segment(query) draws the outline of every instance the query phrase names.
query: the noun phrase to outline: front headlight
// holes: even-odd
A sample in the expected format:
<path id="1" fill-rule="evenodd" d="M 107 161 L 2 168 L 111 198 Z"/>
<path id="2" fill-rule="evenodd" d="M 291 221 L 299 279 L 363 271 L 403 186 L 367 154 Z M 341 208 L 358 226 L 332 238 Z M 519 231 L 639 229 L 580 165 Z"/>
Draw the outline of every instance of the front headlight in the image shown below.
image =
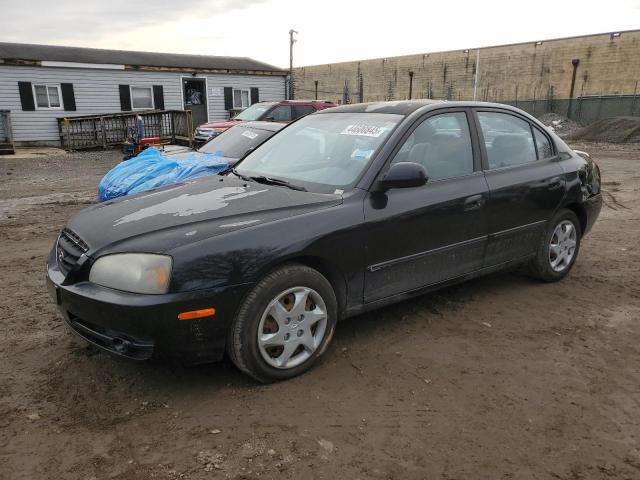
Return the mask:
<path id="1" fill-rule="evenodd" d="M 106 255 L 100 258 L 93 264 L 89 276 L 89 281 L 96 284 L 133 293 L 150 294 L 162 294 L 167 292 L 171 273 L 172 261 L 170 256 L 154 254 L 131 253 Z"/>

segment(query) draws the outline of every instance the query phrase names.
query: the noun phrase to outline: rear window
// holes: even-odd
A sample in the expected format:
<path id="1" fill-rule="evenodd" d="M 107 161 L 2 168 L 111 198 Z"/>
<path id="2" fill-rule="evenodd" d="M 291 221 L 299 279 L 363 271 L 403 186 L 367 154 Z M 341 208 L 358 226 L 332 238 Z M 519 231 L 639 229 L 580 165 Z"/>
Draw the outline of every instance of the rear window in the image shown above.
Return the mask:
<path id="1" fill-rule="evenodd" d="M 295 111 L 295 117 L 298 118 L 315 112 L 316 111 L 312 106 L 308 105 L 297 105 L 294 107 Z"/>
<path id="2" fill-rule="evenodd" d="M 551 145 L 547 137 L 541 132 L 536 128 L 533 129 L 537 149 L 538 153 L 538 158 L 543 159 L 549 158 L 553 156 L 553 150 Z"/>
<path id="3" fill-rule="evenodd" d="M 205 144 L 199 151 L 205 153 L 213 153 L 220 152 L 220 155 L 229 158 L 240 158 L 251 148 L 256 147 L 272 136 L 276 132 L 247 127 L 242 125 L 238 125 L 229 129 Z"/>
<path id="4" fill-rule="evenodd" d="M 240 113 L 234 118 L 235 120 L 250 121 L 258 120 L 272 107 L 273 103 L 259 103 L 251 106 L 247 108 Z"/>

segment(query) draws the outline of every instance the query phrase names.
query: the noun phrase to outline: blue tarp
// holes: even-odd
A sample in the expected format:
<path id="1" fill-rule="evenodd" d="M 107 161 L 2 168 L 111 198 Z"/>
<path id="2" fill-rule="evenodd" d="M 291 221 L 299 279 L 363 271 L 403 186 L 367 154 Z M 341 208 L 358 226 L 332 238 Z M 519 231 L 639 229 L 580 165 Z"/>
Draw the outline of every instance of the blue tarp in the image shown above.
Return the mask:
<path id="1" fill-rule="evenodd" d="M 109 171 L 103 178 L 98 186 L 98 200 L 101 202 L 126 195 L 147 191 L 155 188 L 222 172 L 229 167 L 228 161 L 223 158 L 220 151 L 213 154 L 196 152 L 181 160 L 171 159 L 155 148 L 151 147 L 145 150 L 132 159 L 122 162 Z"/>

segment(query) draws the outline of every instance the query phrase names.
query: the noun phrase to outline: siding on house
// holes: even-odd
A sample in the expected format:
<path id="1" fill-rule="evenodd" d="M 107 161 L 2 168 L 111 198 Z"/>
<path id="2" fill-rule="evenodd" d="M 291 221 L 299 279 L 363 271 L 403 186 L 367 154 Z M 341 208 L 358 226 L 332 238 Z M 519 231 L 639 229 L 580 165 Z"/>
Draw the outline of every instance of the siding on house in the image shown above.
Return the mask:
<path id="1" fill-rule="evenodd" d="M 208 111 L 209 121 L 225 120 L 229 118 L 228 112 L 224 108 L 224 95 L 212 96 L 212 89 L 218 88 L 229 87 L 244 89 L 249 89 L 253 87 L 259 87 L 259 101 L 279 101 L 285 99 L 285 82 L 284 77 L 278 76 L 263 76 L 233 75 L 207 75 L 207 92 L 209 113 Z"/>
<path id="2" fill-rule="evenodd" d="M 182 78 L 188 78 L 185 74 L 170 72 L 138 72 L 127 70 L 112 70 L 0 65 L 0 110 L 11 110 L 13 136 L 16 144 L 59 144 L 59 135 L 56 117 L 116 113 L 121 111 L 118 85 L 146 86 L 163 85 L 165 109 L 183 109 Z M 283 76 L 237 75 L 202 75 L 196 78 L 207 78 L 208 120 L 222 120 L 228 118 L 228 113 L 224 108 L 224 95 L 212 96 L 212 89 L 226 87 L 242 88 L 259 87 L 261 101 L 285 99 L 285 80 Z M 43 109 L 23 112 L 17 82 L 46 83 L 73 83 L 76 111 L 65 111 L 61 109 Z"/>

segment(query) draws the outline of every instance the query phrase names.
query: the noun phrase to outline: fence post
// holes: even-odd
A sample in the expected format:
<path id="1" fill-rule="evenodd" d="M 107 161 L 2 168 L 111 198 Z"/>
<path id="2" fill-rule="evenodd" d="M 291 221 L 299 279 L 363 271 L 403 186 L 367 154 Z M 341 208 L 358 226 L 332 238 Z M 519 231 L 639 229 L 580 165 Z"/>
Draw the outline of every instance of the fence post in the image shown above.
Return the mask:
<path id="1" fill-rule="evenodd" d="M 58 126 L 58 130 L 60 139 L 60 143 L 62 148 L 65 148 L 65 143 L 63 131 L 63 126 L 62 128 L 63 123 L 63 119 L 59 118 L 57 120 Z"/>
<path id="2" fill-rule="evenodd" d="M 576 118 L 573 119 L 577 121 L 580 122 L 582 121 L 582 113 L 583 97 L 581 96 L 579 97 L 578 98 L 577 105 L 577 109 Z"/>
<path id="3" fill-rule="evenodd" d="M 66 116 L 63 121 L 64 129 L 64 133 L 66 140 L 67 145 L 71 144 L 70 139 L 70 134 L 69 130 L 70 128 L 70 124 L 69 120 Z M 69 149 L 73 150 L 73 145 L 71 145 Z"/>
<path id="4" fill-rule="evenodd" d="M 603 97 L 604 96 L 600 95 L 599 100 L 597 112 L 595 119 L 600 119 L 601 111 L 602 107 Z"/>
<path id="5" fill-rule="evenodd" d="M 175 123 L 175 112 L 172 111 L 170 116 L 170 120 L 171 134 L 172 144 L 175 144 L 176 140 Z"/>
<path id="6" fill-rule="evenodd" d="M 104 117 L 100 116 L 100 122 L 102 137 L 102 144 L 103 150 L 106 150 L 107 144 L 107 138 Z"/>

